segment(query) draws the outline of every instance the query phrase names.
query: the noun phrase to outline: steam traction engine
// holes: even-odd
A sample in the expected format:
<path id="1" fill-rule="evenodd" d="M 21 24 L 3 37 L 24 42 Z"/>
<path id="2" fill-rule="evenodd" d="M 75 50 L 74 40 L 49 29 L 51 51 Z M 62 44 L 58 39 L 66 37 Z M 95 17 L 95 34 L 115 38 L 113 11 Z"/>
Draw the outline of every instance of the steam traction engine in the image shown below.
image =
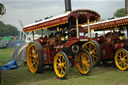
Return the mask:
<path id="1" fill-rule="evenodd" d="M 116 66 L 117 66 L 118 69 L 123 70 L 127 70 L 128 68 L 128 42 L 126 34 L 127 36 L 128 34 L 128 16 L 120 18 L 104 21 L 102 22 L 98 22 L 96 23 L 90 24 L 90 30 L 93 30 L 93 33 L 97 34 L 91 39 L 96 39 L 95 43 L 96 41 L 99 45 L 97 49 L 96 47 L 96 50 L 100 50 L 99 52 L 97 51 L 96 53 L 101 56 L 99 56 L 100 60 L 104 63 L 108 61 L 114 61 Z M 87 43 L 86 43 L 83 45 L 84 49 L 89 49 L 87 50 L 91 53 L 89 54 L 94 54 L 93 51 L 93 50 L 96 45 L 94 44 L 90 41 Z M 88 29 L 88 26 L 87 25 L 83 25 L 85 26 L 81 26 L 84 27 L 86 29 Z M 87 48 L 87 44 L 89 46 L 90 44 L 90 48 Z M 127 35 L 126 33 L 127 31 Z"/>
<path id="2" fill-rule="evenodd" d="M 25 32 L 32 32 L 34 38 L 34 32 L 32 31 L 41 30 L 42 32 L 42 37 L 39 39 L 32 42 L 28 44 L 27 51 L 27 64 L 30 71 L 30 72 L 34 73 L 38 73 L 42 71 L 43 67 L 47 65 L 53 65 L 55 73 L 56 73 L 57 77 L 61 78 L 62 79 L 67 77 L 69 70 L 70 67 L 72 66 L 72 67 L 76 65 L 78 69 L 81 74 L 85 75 L 89 74 L 92 70 L 93 66 L 93 64 L 97 64 L 92 62 L 94 61 L 98 61 L 97 54 L 95 53 L 100 51 L 95 49 L 95 50 L 91 51 L 93 52 L 90 56 L 90 53 L 82 48 L 82 45 L 90 40 L 91 39 L 87 37 L 89 36 L 84 36 L 88 33 L 89 29 L 87 30 L 82 28 L 80 25 L 85 24 L 93 23 L 99 20 L 100 19 L 100 15 L 96 12 L 91 10 L 82 9 L 78 10 L 75 10 L 56 17 L 54 17 L 38 22 L 34 23 L 30 25 L 25 26 L 24 29 Z M 98 43 L 92 40 L 96 45 L 96 48 L 98 48 Z M 95 56 L 92 61 L 92 55 L 93 53 L 94 55 L 93 56 Z"/>

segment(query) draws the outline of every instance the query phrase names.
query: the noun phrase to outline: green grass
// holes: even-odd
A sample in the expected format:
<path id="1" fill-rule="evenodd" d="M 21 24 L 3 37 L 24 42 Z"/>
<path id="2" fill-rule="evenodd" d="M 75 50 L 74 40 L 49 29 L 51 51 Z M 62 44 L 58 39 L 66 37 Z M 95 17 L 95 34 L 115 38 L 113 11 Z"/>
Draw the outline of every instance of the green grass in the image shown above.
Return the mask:
<path id="1" fill-rule="evenodd" d="M 0 65 L 2 65 L 6 63 L 11 60 L 12 56 L 11 58 L 12 51 L 13 53 L 13 48 L 9 48 L 7 49 L 0 49 Z"/>
<path id="2" fill-rule="evenodd" d="M 22 65 L 19 69 L 7 71 L 3 71 L 2 74 L 2 85 L 128 85 L 128 72 L 126 71 L 121 71 L 114 67 L 100 66 L 94 68 L 92 73 L 88 76 L 84 76 L 80 74 L 79 73 L 76 68 L 71 68 L 67 79 L 65 80 L 61 80 L 57 78 L 53 70 L 54 69 L 44 69 L 43 73 L 39 74 L 33 74 L 28 71 L 27 67 Z M 14 48 L 9 48 L 11 49 L 0 49 L 0 60 L 1 60 L 0 64 L 6 64 L 9 60 L 10 62 L 11 57 L 10 55 L 13 49 Z"/>

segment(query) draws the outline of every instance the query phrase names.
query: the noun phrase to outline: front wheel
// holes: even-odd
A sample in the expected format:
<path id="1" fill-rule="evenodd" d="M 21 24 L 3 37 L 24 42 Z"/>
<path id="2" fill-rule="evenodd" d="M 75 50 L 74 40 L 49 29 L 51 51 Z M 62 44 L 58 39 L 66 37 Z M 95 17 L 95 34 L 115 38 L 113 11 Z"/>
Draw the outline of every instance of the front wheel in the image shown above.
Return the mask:
<path id="1" fill-rule="evenodd" d="M 83 75 L 88 75 L 91 71 L 92 73 L 93 63 L 92 58 L 90 54 L 88 54 L 90 53 L 86 51 L 82 51 L 78 53 L 76 60 L 76 65 L 79 72 Z"/>
<path id="2" fill-rule="evenodd" d="M 54 70 L 56 74 L 57 77 L 61 79 L 65 79 L 67 76 L 69 72 L 69 61 L 67 55 L 63 52 L 59 52 L 55 55 L 54 60 Z"/>
<path id="3" fill-rule="evenodd" d="M 82 46 L 83 49 L 88 51 L 92 57 L 93 59 L 93 66 L 98 65 L 100 61 L 100 46 L 98 42 L 94 40 L 91 40 L 91 41 L 84 43 Z"/>
<path id="4" fill-rule="evenodd" d="M 28 68 L 30 71 L 30 72 L 34 73 L 38 73 L 42 72 L 43 65 L 42 52 L 42 46 L 37 42 L 31 42 L 28 44 L 27 51 L 27 64 Z"/>
<path id="5" fill-rule="evenodd" d="M 115 55 L 115 64 L 117 67 L 119 69 L 123 71 L 127 70 L 128 68 L 128 51 L 127 50 L 122 48 L 122 49 L 117 50 L 116 54 Z"/>

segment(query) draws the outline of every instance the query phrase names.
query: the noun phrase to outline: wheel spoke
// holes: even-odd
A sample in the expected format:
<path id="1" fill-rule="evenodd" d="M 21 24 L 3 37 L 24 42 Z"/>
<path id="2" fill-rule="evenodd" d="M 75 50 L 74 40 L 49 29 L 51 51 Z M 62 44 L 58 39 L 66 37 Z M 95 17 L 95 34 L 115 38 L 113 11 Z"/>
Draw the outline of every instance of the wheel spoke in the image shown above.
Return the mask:
<path id="1" fill-rule="evenodd" d="M 125 59 L 126 62 L 128 62 L 128 59 Z"/>
<path id="2" fill-rule="evenodd" d="M 60 66 L 58 65 L 56 65 L 57 69 L 60 69 Z"/>
<path id="3" fill-rule="evenodd" d="M 84 60 L 84 55 L 82 55 L 81 57 L 82 63 Z"/>
<path id="4" fill-rule="evenodd" d="M 62 63 L 66 63 L 64 56 L 63 58 L 62 56 Z"/>
<path id="5" fill-rule="evenodd" d="M 124 62 L 123 61 L 123 66 L 126 67 L 128 65 Z"/>
<path id="6" fill-rule="evenodd" d="M 89 46 L 90 51 L 92 46 L 90 43 Z"/>
<path id="7" fill-rule="evenodd" d="M 127 54 L 124 52 L 122 52 L 123 56 L 121 57 L 123 57 Z"/>
<path id="8" fill-rule="evenodd" d="M 120 65 L 122 63 L 120 59 L 118 59 L 118 64 Z"/>
<path id="9" fill-rule="evenodd" d="M 123 64 L 127 66 L 128 66 L 128 62 L 127 64 L 124 60 Z"/>
<path id="10" fill-rule="evenodd" d="M 54 58 L 54 70 L 56 74 L 59 78 L 65 78 L 67 75 L 69 68 L 68 70 L 69 66 L 69 62 L 68 64 L 69 61 L 67 60 L 67 56 L 64 56 L 66 55 L 62 52 L 58 53 L 57 53 Z M 68 67 L 68 68 L 67 69 L 67 67 Z"/>
<path id="11" fill-rule="evenodd" d="M 90 69 L 90 59 L 87 53 L 83 52 L 79 52 L 78 56 L 77 57 L 77 61 L 76 59 L 77 63 L 77 67 L 80 73 L 85 75 L 88 74 L 88 73 Z"/>
<path id="12" fill-rule="evenodd" d="M 66 70 L 66 66 L 62 67 Z"/>
<path id="13" fill-rule="evenodd" d="M 123 57 L 128 59 L 128 56 L 126 55 Z"/>
<path id="14" fill-rule="evenodd" d="M 90 51 L 90 49 L 87 45 L 84 46 L 85 48 L 86 49 L 89 51 Z"/>
<path id="15" fill-rule="evenodd" d="M 97 43 L 93 42 L 94 41 L 91 41 L 87 42 L 82 46 L 87 48 L 83 48 L 88 51 L 89 51 L 89 52 L 91 55 L 93 59 L 93 63 L 94 61 L 93 66 L 96 65 L 96 64 L 99 59 L 99 55 L 98 52 L 99 54 L 99 49 L 97 49 Z"/>
<path id="16" fill-rule="evenodd" d="M 120 65 L 122 67 L 123 66 L 122 63 L 122 61 Z"/>
<path id="17" fill-rule="evenodd" d="M 35 58 L 35 63 L 38 64 L 40 63 L 37 61 L 39 61 L 38 58 Z"/>
<path id="18" fill-rule="evenodd" d="M 89 70 L 90 66 L 89 64 L 86 64 L 87 72 Z"/>
<path id="19" fill-rule="evenodd" d="M 95 47 L 92 51 L 93 54 L 97 54 L 96 49 Z"/>
<path id="20" fill-rule="evenodd" d="M 116 52 L 115 57 L 115 63 L 118 69 L 123 70 L 123 71 L 128 69 L 128 51 L 127 50 L 122 48 L 123 49 L 120 49 Z"/>
<path id="21" fill-rule="evenodd" d="M 85 71 L 86 71 L 85 65 L 83 63 L 82 65 L 82 70 Z"/>
<path id="22" fill-rule="evenodd" d="M 60 71 L 61 75 L 63 75 L 65 73 L 62 67 L 61 69 L 61 73 Z"/>
<path id="23" fill-rule="evenodd" d="M 93 54 L 92 53 L 92 57 L 97 59 L 97 56 Z"/>
<path id="24" fill-rule="evenodd" d="M 122 58 L 122 52 L 121 52 L 119 57 Z"/>
<path id="25" fill-rule="evenodd" d="M 42 71 L 40 69 L 42 66 L 39 60 L 40 55 L 39 57 L 38 52 L 39 50 L 39 53 L 42 49 L 42 48 L 38 46 L 41 45 L 37 42 L 32 42 L 28 44 L 27 51 L 27 61 L 28 67 L 30 71 L 30 72 L 35 73 Z M 41 54 L 40 52 L 39 54 Z M 41 58 L 41 60 L 42 60 L 42 59 Z M 40 64 L 40 65 L 39 66 L 39 64 Z"/>
<path id="26" fill-rule="evenodd" d="M 58 59 L 56 59 L 60 62 L 58 63 L 61 63 L 61 60 L 58 56 Z"/>
<path id="27" fill-rule="evenodd" d="M 33 68 L 33 64 L 31 64 L 30 67 Z"/>

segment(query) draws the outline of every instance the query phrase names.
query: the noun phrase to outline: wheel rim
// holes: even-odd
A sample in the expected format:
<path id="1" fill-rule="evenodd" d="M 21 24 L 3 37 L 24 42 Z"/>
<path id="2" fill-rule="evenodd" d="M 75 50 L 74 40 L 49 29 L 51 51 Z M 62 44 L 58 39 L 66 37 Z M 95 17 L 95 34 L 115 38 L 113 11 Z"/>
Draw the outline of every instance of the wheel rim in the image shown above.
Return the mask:
<path id="1" fill-rule="evenodd" d="M 89 52 L 93 59 L 93 66 L 96 65 L 96 64 L 98 60 L 98 54 L 96 46 L 93 42 L 90 41 L 82 45 L 83 49 L 87 50 Z"/>
<path id="2" fill-rule="evenodd" d="M 117 51 L 115 55 L 115 63 L 118 69 L 119 68 L 121 70 L 127 70 L 128 68 L 128 52 L 126 50 L 122 49 L 121 49 Z"/>
<path id="3" fill-rule="evenodd" d="M 78 62 L 76 64 L 78 69 L 81 74 L 87 74 L 89 72 L 90 66 L 90 60 L 88 54 L 84 52 L 79 52 L 79 53 L 76 60 Z"/>
<path id="4" fill-rule="evenodd" d="M 36 73 L 37 71 L 38 66 L 39 62 L 37 49 L 35 45 L 32 43 L 28 45 L 27 52 L 27 64 L 29 69 L 32 73 Z"/>
<path id="5" fill-rule="evenodd" d="M 66 73 L 66 68 L 67 70 L 66 66 L 67 68 L 66 63 L 66 61 L 64 55 L 63 55 L 60 53 L 56 54 L 56 56 L 54 58 L 54 70 L 57 76 L 60 78 L 64 77 Z"/>

